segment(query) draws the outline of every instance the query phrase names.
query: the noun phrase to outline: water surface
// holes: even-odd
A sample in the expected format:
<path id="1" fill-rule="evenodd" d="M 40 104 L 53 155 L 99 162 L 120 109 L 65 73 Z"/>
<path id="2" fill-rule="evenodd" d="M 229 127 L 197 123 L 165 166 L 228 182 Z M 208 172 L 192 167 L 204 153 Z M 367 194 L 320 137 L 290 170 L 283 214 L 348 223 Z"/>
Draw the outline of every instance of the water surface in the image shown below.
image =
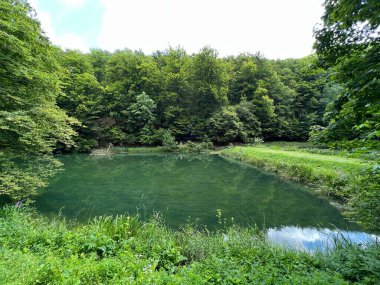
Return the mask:
<path id="1" fill-rule="evenodd" d="M 309 251 L 322 250 L 326 250 L 334 248 L 337 242 L 341 242 L 345 243 L 347 242 L 362 245 L 364 246 L 370 243 L 380 243 L 380 236 L 359 231 L 350 231 L 325 228 L 311 228 L 309 227 L 305 228 L 294 226 L 285 226 L 278 228 L 270 228 L 267 232 L 267 239 L 270 241 L 282 246 L 298 249 Z"/>
<path id="2" fill-rule="evenodd" d="M 63 162 L 65 170 L 52 179 L 48 188 L 43 190 L 36 202 L 36 207 L 40 212 L 48 214 L 61 212 L 64 217 L 86 220 L 94 216 L 138 213 L 145 219 L 159 211 L 169 226 L 177 227 L 190 221 L 211 227 L 217 224 L 216 212 L 220 209 L 223 217 L 229 222 L 231 218 L 239 225 L 257 225 L 262 228 L 276 228 L 288 226 L 328 228 L 336 228 L 346 230 L 358 230 L 357 226 L 346 221 L 338 210 L 330 205 L 326 199 L 319 198 L 299 184 L 283 181 L 275 176 L 264 173 L 254 167 L 230 161 L 216 155 L 185 156 L 179 155 L 117 155 L 110 157 L 97 157 L 81 154 L 63 155 L 57 158 Z"/>

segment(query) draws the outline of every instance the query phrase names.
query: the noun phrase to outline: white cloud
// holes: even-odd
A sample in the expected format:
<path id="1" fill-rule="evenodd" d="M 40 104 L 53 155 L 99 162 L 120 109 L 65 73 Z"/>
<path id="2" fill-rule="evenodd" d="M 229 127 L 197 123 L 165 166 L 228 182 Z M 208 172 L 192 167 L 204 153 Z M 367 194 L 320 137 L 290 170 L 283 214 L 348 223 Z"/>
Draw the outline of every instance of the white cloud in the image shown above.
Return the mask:
<path id="1" fill-rule="evenodd" d="M 311 53 L 314 40 L 312 34 L 313 27 L 319 20 L 323 11 L 320 0 L 268 0 L 264 1 L 260 0 L 164 0 L 100 0 L 105 8 L 102 24 L 98 39 L 99 47 L 110 50 L 127 48 L 134 49 L 141 49 L 147 53 L 173 46 L 182 45 L 189 53 L 196 52 L 205 45 L 209 45 L 219 51 L 222 56 L 247 52 L 253 52 L 262 51 L 269 58 L 301 57 Z"/>
<path id="2" fill-rule="evenodd" d="M 86 0 L 59 0 L 60 4 L 61 2 L 65 7 L 72 8 L 78 8 L 83 7 L 86 2 Z"/>
<path id="3" fill-rule="evenodd" d="M 65 8 L 80 8 L 84 6 L 87 0 L 58 0 L 59 3 Z M 38 1 L 42 1 L 40 0 L 28 0 L 28 1 L 31 5 L 33 7 L 36 9 L 38 8 Z"/>
<path id="4" fill-rule="evenodd" d="M 37 17 L 41 24 L 41 26 L 45 34 L 50 40 L 53 44 L 59 46 L 64 49 L 77 49 L 83 52 L 89 52 L 89 47 L 84 38 L 79 35 L 73 33 L 69 33 L 57 34 L 52 21 L 52 16 L 48 13 L 40 10 L 38 6 L 38 0 L 29 0 L 29 2 L 34 9 L 38 12 Z M 71 2 L 75 2 L 74 0 L 70 1 L 64 0 L 59 1 Z M 80 0 L 77 2 L 85 2 L 85 0 Z"/>
<path id="5" fill-rule="evenodd" d="M 88 44 L 86 42 L 83 37 L 73 33 L 66 33 L 59 36 L 55 39 L 54 43 L 59 46 L 66 49 L 77 49 L 83 52 L 88 52 L 89 50 Z"/>
<path id="6" fill-rule="evenodd" d="M 28 2 L 35 10 L 37 7 L 37 0 L 28 0 Z"/>

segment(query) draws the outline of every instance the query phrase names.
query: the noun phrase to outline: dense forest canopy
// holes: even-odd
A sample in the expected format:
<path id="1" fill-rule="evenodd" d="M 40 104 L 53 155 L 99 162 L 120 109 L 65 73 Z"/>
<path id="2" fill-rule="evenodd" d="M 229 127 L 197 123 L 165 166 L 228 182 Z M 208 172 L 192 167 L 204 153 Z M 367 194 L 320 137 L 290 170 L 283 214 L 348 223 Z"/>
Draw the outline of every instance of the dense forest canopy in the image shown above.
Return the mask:
<path id="1" fill-rule="evenodd" d="M 295 60 L 275 61 L 266 59 L 259 54 L 254 55 L 244 54 L 235 57 L 219 58 L 216 50 L 205 46 L 198 54 L 189 55 L 181 48 L 159 51 L 152 55 L 126 50 L 117 51 L 112 53 L 100 50 L 93 50 L 88 54 L 83 54 L 78 51 L 57 51 L 56 59 L 63 68 L 61 79 L 64 84 L 62 91 L 57 100 L 58 106 L 82 122 L 82 126 L 76 129 L 79 134 L 77 142 L 79 148 L 86 150 L 92 147 L 109 143 L 122 145 L 139 144 L 159 144 L 163 131 L 168 131 L 179 141 L 208 139 L 216 143 L 223 144 L 231 142 L 249 142 L 258 137 L 262 137 L 266 140 L 307 140 L 310 126 L 323 123 L 322 118 L 325 107 L 331 97 L 326 88 L 327 72 L 315 66 L 315 57 L 311 56 L 303 59 Z"/>

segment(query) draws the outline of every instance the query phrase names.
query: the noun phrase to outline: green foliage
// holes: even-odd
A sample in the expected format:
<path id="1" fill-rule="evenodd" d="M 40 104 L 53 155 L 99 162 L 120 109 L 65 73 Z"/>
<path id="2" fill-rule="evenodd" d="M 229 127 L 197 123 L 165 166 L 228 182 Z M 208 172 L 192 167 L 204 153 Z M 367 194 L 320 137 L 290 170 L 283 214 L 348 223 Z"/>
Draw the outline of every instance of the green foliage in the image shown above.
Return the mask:
<path id="1" fill-rule="evenodd" d="M 133 154 L 144 154 L 149 153 L 147 154 L 157 153 L 161 153 L 167 151 L 162 147 L 154 146 L 156 147 L 127 147 L 129 148 L 121 147 L 116 147 L 112 148 L 112 153 L 118 154 L 121 153 L 126 154 L 124 153 Z"/>
<path id="2" fill-rule="evenodd" d="M 73 143 L 70 137 L 74 134 L 69 125 L 75 122 L 55 105 L 55 98 L 59 91 L 59 82 L 57 74 L 57 65 L 53 55 L 53 50 L 48 41 L 43 35 L 38 21 L 33 17 L 33 12 L 28 3 L 24 1 L 8 1 L 2 0 L 0 4 L 1 15 L 0 20 L 1 29 L 0 40 L 3 43 L 0 48 L 0 60 L 2 64 L 0 70 L 0 79 L 1 83 L 0 94 L 0 148 L 9 148 L 36 153 L 43 152 L 48 153 L 55 147 L 57 142 L 61 142 L 69 146 Z"/>
<path id="3" fill-rule="evenodd" d="M 98 144 L 97 141 L 99 131 L 95 128 L 101 113 L 101 107 L 104 90 L 94 75 L 94 70 L 88 58 L 78 51 L 73 51 L 69 50 L 65 52 L 57 50 L 56 55 L 61 66 L 60 78 L 64 82 L 62 90 L 57 99 L 58 106 L 66 111 L 70 116 L 75 117 L 82 122 L 82 125 L 75 128 L 79 135 L 76 139 L 76 147 L 78 151 L 87 151 Z"/>
<path id="4" fill-rule="evenodd" d="M 328 109 L 325 116 L 328 124 L 326 131 L 326 142 L 335 142 L 347 148 L 352 148 L 351 141 L 360 140 L 362 145 L 378 148 L 380 135 L 380 100 L 378 94 L 380 88 L 378 79 L 380 70 L 379 60 L 380 48 L 380 41 L 378 35 L 380 20 L 377 12 L 380 8 L 379 1 L 371 1 L 325 0 L 325 13 L 323 17 L 323 26 L 315 31 L 317 41 L 315 45 L 321 64 L 335 69 L 334 81 L 342 86 L 340 92 Z"/>
<path id="5" fill-rule="evenodd" d="M 181 152 L 188 153 L 202 153 L 209 152 L 214 149 L 214 147 L 211 141 L 207 140 L 204 140 L 204 141 L 196 143 L 196 142 L 189 141 L 184 144 L 180 145 L 179 151 Z"/>
<path id="6" fill-rule="evenodd" d="M 162 141 L 163 149 L 168 152 L 192 153 L 200 153 L 209 152 L 213 149 L 213 145 L 211 141 L 207 139 L 202 141 L 203 142 L 195 142 L 189 141 L 183 144 L 184 143 L 177 143 L 174 136 L 172 136 L 170 132 L 162 129 L 161 133 L 161 137 Z"/>
<path id="7" fill-rule="evenodd" d="M 264 143 L 264 140 L 262 138 L 258 137 L 254 137 L 254 138 L 251 139 L 251 138 L 248 140 L 244 142 L 249 146 L 250 145 L 259 145 Z"/>
<path id="8" fill-rule="evenodd" d="M 313 125 L 315 126 L 311 126 L 308 140 L 311 144 L 315 145 L 319 145 L 325 141 L 326 141 L 325 134 L 324 129 L 325 131 L 325 128 L 319 125 Z"/>
<path id="9" fill-rule="evenodd" d="M 174 49 L 170 47 L 168 51 L 162 52 L 158 52 L 153 56 L 155 59 L 162 75 L 161 83 L 162 87 L 162 92 L 157 93 L 157 118 L 163 128 L 170 128 L 171 132 L 176 136 L 186 135 L 188 131 L 187 129 L 189 108 L 191 105 L 191 85 L 190 81 L 191 71 L 191 60 L 189 55 L 187 55 L 185 50 L 180 48 Z"/>
<path id="10" fill-rule="evenodd" d="M 39 23 L 36 19 L 34 12 L 26 1 L 16 0 L 17 1 L 1 0 L 0 5 L 0 66 L 0 166 L 1 170 L 0 181 L 0 193 L 5 194 L 18 199 L 27 197 L 35 192 L 36 188 L 46 185 L 44 180 L 55 172 L 49 166 L 52 161 L 45 165 L 38 165 L 39 160 L 42 164 L 49 160 L 43 155 L 51 153 L 54 149 L 71 147 L 74 143 L 72 138 L 75 134 L 71 127 L 79 122 L 70 117 L 56 105 L 56 97 L 60 92 L 59 67 L 55 58 L 56 51 L 43 34 Z M 31 162 L 27 161 L 26 154 L 32 155 Z"/>
<path id="11" fill-rule="evenodd" d="M 351 211 L 348 213 L 350 218 L 360 217 L 359 222 L 366 228 L 373 230 L 379 230 L 380 220 L 380 198 L 379 194 L 380 178 L 380 166 L 377 164 L 365 171 L 360 175 L 354 178 L 352 183 L 350 185 L 348 191 L 353 194 L 351 198 L 348 202 L 348 206 L 350 207 Z"/>
<path id="12" fill-rule="evenodd" d="M 268 243 L 265 239 L 265 234 L 254 229 L 242 229 L 235 226 L 214 234 L 200 231 L 188 225 L 179 231 L 170 230 L 164 227 L 157 217 L 147 222 L 142 222 L 136 217 L 121 216 L 96 218 L 85 225 L 70 225 L 59 219 L 48 220 L 25 208 L 6 207 L 0 210 L 0 242 L 3 246 L 0 250 L 0 278 L 4 284 L 77 284 L 232 284 L 346 284 L 350 283 L 367 284 L 374 284 L 379 281 L 379 246 L 375 244 L 367 247 L 362 247 L 346 243 L 337 244 L 336 249 L 324 253 L 314 254 L 277 247 Z"/>
<path id="13" fill-rule="evenodd" d="M 199 53 L 194 56 L 192 64 L 192 79 L 194 91 L 192 98 L 190 113 L 191 112 L 202 118 L 208 117 L 210 113 L 226 104 L 227 100 L 228 87 L 227 83 L 228 77 L 227 69 L 223 61 L 217 57 L 217 51 L 206 46 L 205 48 L 201 49 Z"/>
<path id="14" fill-rule="evenodd" d="M 208 134 L 211 139 L 219 143 L 225 143 L 230 141 L 234 141 L 238 139 L 243 129 L 243 124 L 241 123 L 234 107 L 230 106 L 229 107 L 225 107 L 221 109 L 221 111 L 216 113 L 209 119 L 207 124 L 209 129 Z"/>
<path id="15" fill-rule="evenodd" d="M 129 117 L 130 129 L 140 131 L 146 127 L 151 125 L 154 123 L 155 117 L 154 112 L 156 108 L 155 102 L 144 92 L 136 96 L 136 102 L 131 104 L 127 110 Z"/>
<path id="16" fill-rule="evenodd" d="M 275 111 L 274 113 L 275 108 L 273 104 L 275 102 L 269 96 L 265 95 L 267 92 L 267 90 L 259 87 L 256 91 L 255 93 L 255 97 L 258 97 L 253 101 L 256 108 L 255 113 L 258 118 L 262 124 L 261 123 L 262 129 L 262 131 L 265 137 L 266 137 L 270 136 L 268 135 L 273 132 L 273 126 L 272 121 L 275 120 L 276 116 Z"/>
<path id="17" fill-rule="evenodd" d="M 111 56 L 111 55 L 108 51 L 104 51 L 99 49 L 91 49 L 89 54 L 88 55 L 88 59 L 91 64 L 93 68 L 93 73 L 98 82 L 102 84 L 104 83 L 106 75 L 106 71 L 105 68 Z"/>
<path id="18" fill-rule="evenodd" d="M 258 54 L 254 55 L 244 54 L 235 57 L 219 58 L 216 50 L 206 47 L 190 57 L 182 48 L 159 51 L 150 56 L 126 50 L 109 53 L 99 50 L 93 50 L 88 54 L 82 54 L 76 51 L 56 52 L 55 54 L 62 68 L 60 74 L 64 87 L 63 92 L 58 99 L 59 106 L 81 121 L 82 127 L 76 128 L 80 138 L 76 140 L 79 149 L 86 150 L 89 146 L 88 141 L 96 140 L 99 147 L 112 143 L 116 145 L 155 145 L 161 143 L 160 129 L 168 130 L 180 141 L 199 140 L 208 135 L 215 143 L 250 142 L 256 137 L 262 137 L 266 140 L 278 139 L 299 140 L 306 140 L 311 126 L 316 124 L 323 125 L 323 109 L 334 97 L 337 89 L 326 85 L 327 72 L 315 66 L 315 56 L 297 60 L 270 61 Z M 150 99 L 144 99 L 140 96 L 146 92 Z"/>
<path id="19" fill-rule="evenodd" d="M 215 143 L 248 142 L 259 136 L 267 140 L 276 139 L 306 139 L 311 126 L 315 124 L 323 125 L 322 117 L 324 108 L 333 98 L 331 87 L 328 95 L 324 96 L 326 71 L 315 67 L 313 56 L 298 60 L 270 61 L 259 55 L 240 55 L 236 57 L 218 58 L 216 50 L 206 47 L 190 57 L 182 48 L 159 51 L 150 56 L 128 50 L 111 53 L 100 50 L 93 50 L 88 54 L 68 50 L 64 52 L 55 49 L 54 55 L 60 65 L 59 77 L 63 82 L 62 91 L 58 97 L 58 105 L 71 116 L 76 118 L 83 124 L 75 129 L 79 135 L 75 142 L 79 151 L 86 151 L 92 146 L 104 146 L 110 143 L 117 145 L 156 145 L 161 143 L 160 129 L 169 130 L 179 141 L 198 140 L 208 135 Z"/>
<path id="20" fill-rule="evenodd" d="M 285 85 L 280 88 L 287 98 L 284 105 L 291 104 L 291 108 L 281 110 L 286 120 L 280 119 L 280 122 L 286 130 L 285 136 L 290 137 L 291 135 L 294 139 L 301 140 L 307 140 L 311 125 L 326 125 L 323 121 L 323 114 L 327 104 L 332 101 L 335 95 L 335 90 L 327 80 L 330 71 L 318 67 L 316 57 L 312 55 L 298 60 L 290 59 L 276 62 L 278 76 Z"/>
<path id="21" fill-rule="evenodd" d="M 169 152 L 174 152 L 178 150 L 179 148 L 178 144 L 177 143 L 174 138 L 169 131 L 163 131 L 162 136 L 162 144 L 165 150 Z"/>
<path id="22" fill-rule="evenodd" d="M 351 283 L 370 284 L 376 284 L 379 282 L 380 274 L 380 267 L 379 258 L 380 250 L 378 244 L 371 245 L 364 247 L 359 247 L 354 245 L 348 241 L 335 241 L 335 249 L 329 252 L 329 253 L 326 257 L 321 256 L 324 264 L 322 268 L 328 268 L 337 272 L 345 279 Z"/>
<path id="23" fill-rule="evenodd" d="M 355 158 L 349 158 L 336 155 L 318 150 L 314 151 L 307 149 L 287 148 L 274 145 L 271 147 L 262 146 L 246 147 L 234 147 L 223 150 L 221 154 L 247 162 L 269 171 L 278 173 L 279 175 L 298 181 L 311 184 L 315 186 L 324 193 L 339 198 L 346 203 L 346 214 L 355 221 L 361 223 L 367 228 L 373 230 L 380 230 L 379 215 L 379 209 L 380 201 L 378 192 L 380 183 L 378 173 L 372 172 L 379 167 L 372 161 L 365 161 Z"/>
<path id="24" fill-rule="evenodd" d="M 76 140 L 76 146 L 75 150 L 79 152 L 85 152 L 87 153 L 98 146 L 98 142 L 96 139 L 92 138 L 87 138 L 79 136 Z"/>
<path id="25" fill-rule="evenodd" d="M 243 55 L 239 55 L 234 61 L 233 68 L 234 79 L 231 85 L 229 96 L 229 100 L 234 104 L 238 104 L 242 97 L 248 98 L 248 100 L 251 100 L 253 94 L 257 88 L 258 72 L 258 66 L 253 57 Z"/>
<path id="26" fill-rule="evenodd" d="M 220 111 L 215 113 L 207 122 L 208 128 L 208 135 L 212 141 L 219 143 L 225 143 L 233 141 L 242 141 L 246 143 L 252 142 L 257 135 L 261 135 L 261 125 L 255 114 L 255 107 L 253 103 L 248 101 L 244 96 L 238 105 L 234 106 L 223 107 Z"/>
<path id="27" fill-rule="evenodd" d="M 240 137 L 243 142 L 248 143 L 252 142 L 256 137 L 262 135 L 261 130 L 261 124 L 255 115 L 255 110 L 256 106 L 251 102 L 249 102 L 244 96 L 238 105 L 235 106 L 237 116 L 242 124 L 242 128 L 240 132 Z"/>

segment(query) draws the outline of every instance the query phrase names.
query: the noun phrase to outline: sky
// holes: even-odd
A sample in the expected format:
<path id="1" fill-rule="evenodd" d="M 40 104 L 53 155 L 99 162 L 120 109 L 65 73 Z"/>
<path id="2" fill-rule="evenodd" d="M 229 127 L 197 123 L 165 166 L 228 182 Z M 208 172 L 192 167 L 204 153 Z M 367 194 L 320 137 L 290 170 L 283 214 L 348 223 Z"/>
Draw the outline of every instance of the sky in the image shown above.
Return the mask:
<path id="1" fill-rule="evenodd" d="M 76 49 L 87 52 L 92 48 L 99 48 L 111 51 L 127 48 L 133 50 L 141 50 L 147 54 L 170 47 L 182 47 L 190 54 L 198 52 L 203 46 L 209 46 L 218 50 L 220 56 L 236 55 L 240 53 L 252 53 L 261 52 L 268 58 L 274 59 L 295 58 L 303 57 L 312 53 L 313 37 L 313 28 L 320 20 L 323 13 L 322 0 L 28 0 L 36 11 L 43 29 L 53 44 L 57 45 L 63 48 Z"/>

